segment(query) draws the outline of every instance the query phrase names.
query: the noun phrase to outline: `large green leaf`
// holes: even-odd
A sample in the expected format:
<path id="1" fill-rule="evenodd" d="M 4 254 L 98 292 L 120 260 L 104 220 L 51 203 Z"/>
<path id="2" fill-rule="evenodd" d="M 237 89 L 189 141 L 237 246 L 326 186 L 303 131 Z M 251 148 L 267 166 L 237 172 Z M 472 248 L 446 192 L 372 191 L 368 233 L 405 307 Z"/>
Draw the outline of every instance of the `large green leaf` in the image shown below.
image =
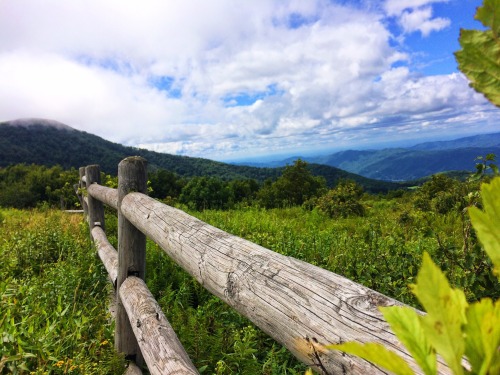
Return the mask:
<path id="1" fill-rule="evenodd" d="M 425 336 L 419 316 L 415 310 L 409 307 L 403 307 L 396 306 L 392 307 L 384 307 L 380 309 L 391 328 L 398 338 L 406 347 L 417 363 L 427 375 L 432 375 L 436 374 L 436 355 Z"/>
<path id="2" fill-rule="evenodd" d="M 475 374 L 486 374 L 499 373 L 500 369 L 500 353 L 498 349 L 500 345 L 500 299 L 494 305 L 491 299 L 485 298 L 480 301 L 470 305 L 467 311 L 467 325 L 465 326 L 466 340 L 466 355 L 472 365 L 472 369 Z"/>
<path id="3" fill-rule="evenodd" d="M 426 310 L 428 314 L 420 318 L 422 325 L 423 331 L 430 343 L 443 358 L 455 374 L 463 374 L 463 369 L 461 363 L 465 348 L 465 342 L 461 328 L 466 321 L 466 313 L 467 303 L 463 291 L 458 289 L 452 289 L 443 273 L 432 261 L 428 254 L 424 252 L 423 262 L 422 266 L 417 276 L 417 283 L 411 287 L 413 292 Z"/>
<path id="4" fill-rule="evenodd" d="M 363 344 L 355 342 L 346 342 L 348 343 L 327 346 L 328 349 L 333 349 L 340 350 L 349 354 L 355 355 L 373 363 L 397 375 L 414 375 L 413 371 L 405 361 L 399 356 L 395 352 L 391 351 L 382 345 L 375 343 L 369 343 Z"/>
<path id="5" fill-rule="evenodd" d="M 481 192 L 484 209 L 484 212 L 475 207 L 469 208 L 469 213 L 473 226 L 477 233 L 479 239 L 488 255 L 492 260 L 494 267 L 494 272 L 500 279 L 500 177 L 496 177 L 491 183 L 481 185 Z"/>
<path id="6" fill-rule="evenodd" d="M 476 18 L 484 24 L 487 29 L 483 31 L 462 29 L 460 35 L 460 44 L 463 49 L 455 53 L 460 69 L 469 79 L 472 87 L 476 90 L 483 93 L 493 104 L 500 106 L 500 42 L 499 38 L 500 26 L 500 0 L 485 0 L 483 6 L 478 9 Z"/>
<path id="7" fill-rule="evenodd" d="M 500 0 L 485 0 L 482 6 L 478 8 L 475 18 L 476 19 L 482 22 L 485 27 L 491 28 L 496 35 L 500 35 L 500 18 L 499 16 Z"/>

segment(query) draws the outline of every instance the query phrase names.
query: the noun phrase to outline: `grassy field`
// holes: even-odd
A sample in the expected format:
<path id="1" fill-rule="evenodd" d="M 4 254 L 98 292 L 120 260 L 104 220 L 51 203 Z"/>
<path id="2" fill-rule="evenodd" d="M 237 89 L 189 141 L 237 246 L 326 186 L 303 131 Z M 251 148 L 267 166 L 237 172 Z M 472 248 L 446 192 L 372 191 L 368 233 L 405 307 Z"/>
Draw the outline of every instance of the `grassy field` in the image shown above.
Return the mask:
<path id="1" fill-rule="evenodd" d="M 0 214 L 0 255 L 2 259 L 0 270 L 0 328 L 2 336 L 0 343 L 0 373 L 30 374 L 120 374 L 124 371 L 125 361 L 113 350 L 113 322 L 107 314 L 107 302 L 110 290 L 104 270 L 91 248 L 87 228 L 82 225 L 82 217 L 51 210 L 20 211 L 1 209 Z"/>
<path id="2" fill-rule="evenodd" d="M 2 265 L 0 271 L 0 310 L 7 313 L 0 318 L 2 332 L 0 373 L 55 373 L 101 374 L 123 373 L 125 362 L 113 350 L 113 323 L 107 313 L 106 306 L 110 285 L 106 280 L 106 274 L 89 241 L 87 228 L 79 215 L 74 216 L 51 210 L 1 210 L 0 227 Z M 443 214 L 418 210 L 409 196 L 394 198 L 367 196 L 363 200 L 366 210 L 366 216 L 333 219 L 315 210 L 310 211 L 300 207 L 267 210 L 249 207 L 226 211 L 209 210 L 189 213 L 215 226 L 280 253 L 298 258 L 340 274 L 415 307 L 419 307 L 407 285 L 413 282 L 420 266 L 422 254 L 426 250 L 446 273 L 453 284 L 464 288 L 470 301 L 487 295 L 498 299 L 500 292 L 499 284 L 491 275 L 488 261 L 469 226 L 467 216 L 455 209 Z M 289 352 L 200 286 L 196 281 L 175 265 L 155 243 L 147 241 L 147 283 L 201 374 L 303 374 L 306 367 L 295 360 Z M 108 215 L 106 220 L 110 241 L 116 242 L 116 217 Z"/>

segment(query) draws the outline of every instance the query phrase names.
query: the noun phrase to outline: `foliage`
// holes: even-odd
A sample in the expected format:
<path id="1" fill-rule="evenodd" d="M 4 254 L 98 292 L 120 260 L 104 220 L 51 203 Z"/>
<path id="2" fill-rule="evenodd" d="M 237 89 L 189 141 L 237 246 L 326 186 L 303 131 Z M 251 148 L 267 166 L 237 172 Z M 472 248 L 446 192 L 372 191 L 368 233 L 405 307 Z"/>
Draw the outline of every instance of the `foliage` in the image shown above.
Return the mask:
<path id="1" fill-rule="evenodd" d="M 497 198 L 500 191 L 500 177 L 496 177 L 490 184 L 483 184 L 481 190 L 483 198 L 484 212 L 475 207 L 471 207 L 469 211 L 473 225 L 477 232 L 480 240 L 483 245 L 486 252 L 493 261 L 494 268 L 494 272 L 500 279 L 500 234 L 499 230 L 500 226 L 500 200 Z"/>
<path id="2" fill-rule="evenodd" d="M 365 212 L 365 209 L 361 202 L 361 198 L 363 194 L 363 188 L 352 181 L 342 181 L 335 188 L 330 190 L 324 195 L 318 199 L 317 206 L 319 210 L 325 213 L 331 218 L 338 217 L 359 216 L 363 216 Z"/>
<path id="3" fill-rule="evenodd" d="M 0 373 L 64 374 L 122 374 L 126 363 L 113 349 L 113 325 L 105 313 L 109 290 L 103 267 L 90 249 L 88 227 L 81 222 L 81 217 L 48 210 L 40 211 L 19 211 L 11 209 L 2 211 L 3 223 L 0 227 L 0 254 L 2 258 L 0 269 L 0 333 Z"/>
<path id="4" fill-rule="evenodd" d="M 484 94 L 495 106 L 500 106 L 500 42 L 499 38 L 500 30 L 500 2 L 497 0 L 485 0 L 482 6 L 478 8 L 475 19 L 481 22 L 485 26 L 486 30 L 466 30 L 462 29 L 460 35 L 460 44 L 463 49 L 455 53 L 456 58 L 459 64 L 459 69 L 468 77 L 470 84 L 475 90 Z"/>
<path id="5" fill-rule="evenodd" d="M 78 180 L 78 173 L 74 168 L 66 171 L 59 166 L 55 166 L 50 168 L 38 165 L 29 165 L 19 164 L 0 169 L 0 206 L 6 207 L 23 208 L 34 207 L 42 202 L 46 202 L 51 206 L 62 208 L 68 208 L 75 207 L 78 201 L 72 184 Z"/>
<path id="6" fill-rule="evenodd" d="M 273 183 L 267 182 L 257 194 L 260 204 L 264 207 L 269 208 L 301 205 L 310 198 L 319 196 L 324 190 L 326 186 L 325 180 L 320 177 L 315 177 L 308 168 L 308 164 L 300 159 L 297 159 L 294 164 L 286 166 L 282 175 Z"/>
<path id="7" fill-rule="evenodd" d="M 155 297 L 190 357 L 202 374 L 269 374 L 278 375 L 286 373 L 291 374 L 302 374 L 306 366 L 301 364 L 284 348 L 255 327 L 249 321 L 209 292 L 172 260 L 153 242 L 147 241 L 147 267 L 146 274 L 148 287 Z"/>
<path id="8" fill-rule="evenodd" d="M 148 174 L 148 179 L 149 179 L 152 190 L 149 194 L 152 197 L 160 199 L 164 199 L 168 197 L 173 198 L 178 198 L 180 195 L 183 187 L 185 186 L 186 182 L 182 179 L 175 173 L 164 169 L 160 169 L 155 171 Z"/>
<path id="9" fill-rule="evenodd" d="M 442 214 L 449 212 L 454 209 L 463 209 L 466 203 L 464 198 L 467 194 L 468 186 L 456 180 L 451 178 L 444 174 L 438 174 L 433 176 L 419 188 L 415 196 L 414 201 L 415 207 L 423 211 L 433 211 Z"/>
<path id="10" fill-rule="evenodd" d="M 416 284 L 412 286 L 412 290 L 427 311 L 427 315 L 418 315 L 416 311 L 408 307 L 389 307 L 381 308 L 385 318 L 398 338 L 406 347 L 425 374 L 437 374 L 437 353 L 443 358 L 454 374 L 462 374 L 467 371 L 462 366 L 462 356 L 466 356 L 470 363 L 474 374 L 492 374 L 500 372 L 500 353 L 497 349 L 500 345 L 500 299 L 495 302 L 487 298 L 469 305 L 462 290 L 451 288 L 445 276 L 432 261 L 427 253 L 425 253 L 422 267 L 419 272 Z M 414 374 L 409 366 L 395 353 L 378 344 L 363 344 L 352 342 L 338 345 L 331 345 L 327 348 L 335 349 L 360 356 L 396 374 Z"/>
<path id="11" fill-rule="evenodd" d="M 496 162 L 496 154 L 490 153 L 483 157 L 481 156 L 476 158 L 477 161 L 476 166 L 476 172 L 474 176 L 473 175 L 473 180 L 477 179 L 481 179 L 486 173 L 490 172 L 496 175 L 500 174 L 499 173 L 499 169 Z"/>
<path id="12" fill-rule="evenodd" d="M 230 192 L 226 185 L 220 179 L 204 177 L 195 177 L 190 180 L 182 190 L 179 200 L 182 203 L 186 204 L 192 209 L 200 210 L 209 209 L 222 209 L 227 207 L 230 199 Z"/>
<path id="13" fill-rule="evenodd" d="M 233 180 L 228 183 L 228 187 L 231 193 L 231 197 L 232 203 L 236 204 L 239 203 L 252 204 L 255 199 L 260 187 L 256 180 L 252 179 L 240 179 L 236 180 Z"/>

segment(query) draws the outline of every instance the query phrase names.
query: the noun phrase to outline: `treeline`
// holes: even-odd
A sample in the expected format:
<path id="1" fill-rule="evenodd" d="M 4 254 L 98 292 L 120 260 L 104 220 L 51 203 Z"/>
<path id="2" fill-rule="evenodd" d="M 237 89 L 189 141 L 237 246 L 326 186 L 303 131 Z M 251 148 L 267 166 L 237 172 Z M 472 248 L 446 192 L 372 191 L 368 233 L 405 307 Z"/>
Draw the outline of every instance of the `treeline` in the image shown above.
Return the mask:
<path id="1" fill-rule="evenodd" d="M 160 169 L 150 172 L 148 176 L 149 195 L 170 205 L 185 205 L 188 209 L 200 211 L 208 209 L 230 209 L 249 206 L 256 206 L 264 208 L 282 208 L 296 206 L 301 206 L 311 209 L 316 208 L 331 217 L 363 216 L 365 212 L 362 199 L 365 192 L 359 184 L 350 180 L 341 180 L 334 188 L 329 189 L 324 177 L 313 175 L 306 162 L 299 159 L 295 163 L 284 168 L 282 175 L 275 179 L 268 179 L 261 183 L 254 179 L 235 179 L 227 181 L 217 177 L 182 177 L 171 171 Z M 73 186 L 78 180 L 78 171 L 74 169 L 65 170 L 59 166 L 51 167 L 20 164 L 0 169 L 0 207 L 28 208 L 43 204 L 64 209 L 75 208 L 79 205 Z M 432 210 L 438 213 L 445 213 L 458 205 L 463 208 L 468 205 L 469 193 L 477 191 L 477 184 L 465 183 L 443 175 L 435 175 L 414 194 L 415 207 L 422 210 Z M 116 177 L 102 173 L 102 184 L 115 188 L 118 182 Z M 405 190 L 388 192 L 388 196 L 402 195 Z"/>
<path id="2" fill-rule="evenodd" d="M 308 167 L 308 163 L 299 159 L 294 164 L 285 167 L 281 176 L 274 180 L 268 179 L 261 184 L 253 179 L 238 179 L 227 181 L 214 177 L 195 177 L 188 179 L 180 177 L 171 171 L 159 170 L 149 175 L 150 196 L 161 200 L 170 205 L 177 204 L 185 205 L 188 209 L 200 211 L 207 209 L 215 209 L 220 210 L 251 206 L 258 206 L 264 208 L 282 208 L 296 206 L 303 206 L 311 209 L 316 207 L 333 217 L 354 214 L 362 215 L 364 211 L 359 202 L 363 194 L 363 188 L 354 181 L 341 180 L 334 189 L 328 190 L 325 178 L 321 176 L 314 176 Z"/>
<path id="3" fill-rule="evenodd" d="M 77 170 L 73 168 L 65 171 L 61 166 L 48 167 L 39 165 L 31 165 L 19 164 L 0 169 L 0 207 L 31 208 L 44 204 L 54 207 L 59 207 L 63 209 L 76 207 L 78 201 L 73 186 L 78 180 L 79 175 Z"/>

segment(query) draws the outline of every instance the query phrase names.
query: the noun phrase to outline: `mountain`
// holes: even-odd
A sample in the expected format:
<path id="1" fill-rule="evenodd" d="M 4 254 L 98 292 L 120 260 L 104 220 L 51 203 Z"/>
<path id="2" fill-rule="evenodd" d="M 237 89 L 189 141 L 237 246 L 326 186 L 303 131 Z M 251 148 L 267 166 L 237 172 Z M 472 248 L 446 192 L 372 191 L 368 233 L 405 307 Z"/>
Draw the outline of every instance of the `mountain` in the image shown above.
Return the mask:
<path id="1" fill-rule="evenodd" d="M 116 175 L 118 163 L 125 157 L 135 155 L 144 157 L 147 161 L 150 169 L 166 169 L 184 177 L 199 176 L 211 176 L 227 179 L 241 179 L 250 178 L 262 181 L 269 178 L 276 179 L 282 172 L 283 168 L 262 168 L 233 165 L 206 159 L 166 154 L 122 145 L 105 140 L 95 135 L 75 129 L 55 121 L 40 119 L 23 119 L 0 123 L 0 167 L 21 163 L 51 166 L 58 164 L 67 169 L 94 164 L 99 164 L 105 173 Z M 329 186 L 333 186 L 341 179 L 351 179 L 359 183 L 367 190 L 373 192 L 381 192 L 401 188 L 400 184 L 374 180 L 353 174 L 331 166 L 311 164 L 310 169 L 313 174 L 324 176 Z"/>
<path id="2" fill-rule="evenodd" d="M 468 148 L 491 148 L 500 147 L 500 133 L 494 133 L 492 134 L 483 134 L 472 136 L 465 137 L 453 140 L 445 141 L 438 141 L 422 143 L 415 145 L 409 149 L 422 150 L 438 150 Z"/>
<path id="3" fill-rule="evenodd" d="M 316 163 L 335 167 L 373 179 L 391 181 L 406 181 L 419 179 L 439 172 L 458 171 L 475 171 L 475 158 L 491 153 L 500 155 L 500 133 L 489 134 L 472 136 L 449 141 L 426 142 L 407 148 L 390 148 L 379 150 L 347 150 L 324 156 L 306 157 L 301 158 L 310 163 Z M 262 167 L 271 166 L 275 167 L 289 164 L 298 158 L 296 157 L 258 165 Z"/>

